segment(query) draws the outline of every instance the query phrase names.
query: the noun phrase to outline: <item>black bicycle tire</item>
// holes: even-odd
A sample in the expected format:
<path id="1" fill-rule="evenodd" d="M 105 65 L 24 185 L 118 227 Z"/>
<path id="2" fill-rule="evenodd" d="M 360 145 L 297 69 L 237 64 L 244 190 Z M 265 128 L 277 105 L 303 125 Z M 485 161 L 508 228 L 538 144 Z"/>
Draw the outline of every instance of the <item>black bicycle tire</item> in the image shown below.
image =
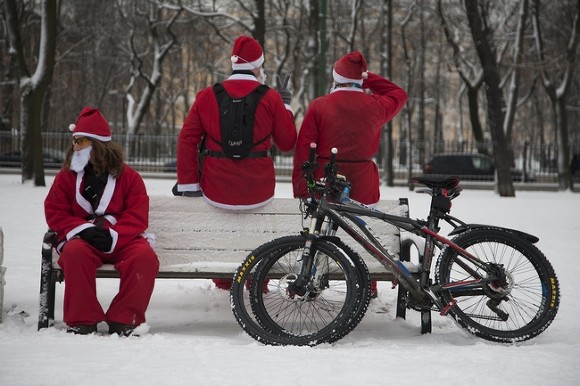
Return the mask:
<path id="1" fill-rule="evenodd" d="M 326 289 L 312 300 L 296 300 L 300 299 L 308 299 L 308 297 L 288 296 L 284 280 L 278 281 L 279 286 L 274 290 L 264 294 L 263 288 L 271 273 L 295 276 L 301 267 L 299 261 L 304 241 L 294 244 L 286 244 L 286 253 L 271 254 L 263 259 L 257 267 L 250 291 L 250 300 L 253 314 L 260 325 L 270 333 L 295 341 L 294 345 L 303 345 L 305 338 L 309 345 L 314 345 L 322 343 L 332 343 L 340 339 L 352 331 L 355 320 L 359 321 L 359 306 L 364 300 L 358 290 L 360 286 L 360 274 L 351 259 L 334 244 L 324 240 L 317 240 L 313 252 L 318 255 L 323 254 L 336 264 L 332 272 L 344 274 L 344 278 L 332 282 L 342 287 L 340 291 L 334 291 L 333 286 Z M 328 293 L 340 294 L 344 295 L 344 301 L 329 300 Z M 272 314 L 268 311 L 271 304 L 275 304 Z M 338 307 L 333 306 L 334 302 L 339 303 Z M 268 337 L 261 337 L 264 342 Z M 276 282 L 274 278 L 269 283 Z"/>
<path id="2" fill-rule="evenodd" d="M 457 236 L 452 241 L 460 247 L 472 252 L 480 258 L 494 259 L 496 263 L 504 264 L 513 281 L 513 288 L 509 295 L 510 299 L 508 306 L 509 323 L 496 321 L 494 326 L 487 326 L 475 320 L 466 310 L 467 302 L 459 302 L 450 309 L 450 314 L 462 328 L 477 336 L 490 341 L 505 343 L 519 342 L 531 339 L 543 332 L 553 322 L 558 310 L 560 297 L 558 280 L 552 266 L 545 256 L 535 245 L 513 233 L 491 228 L 485 228 L 468 231 Z M 454 268 L 454 259 L 458 254 L 453 248 L 447 247 L 438 262 L 436 281 L 440 284 L 448 284 Z M 452 300 L 451 291 L 441 291 L 440 296 L 443 303 L 448 305 Z M 518 327 L 510 328 L 509 324 L 515 321 L 509 319 L 530 319 Z M 522 268 L 527 262 L 530 267 L 525 273 Z M 481 312 L 488 311 L 486 308 L 480 307 Z M 502 302 L 504 308 L 508 302 Z M 511 256 L 508 262 L 507 254 Z M 481 296 L 482 301 L 487 298 Z M 498 255 L 503 251 L 503 256 Z"/>
<path id="3" fill-rule="evenodd" d="M 339 239 L 333 238 L 332 243 L 347 255 L 354 265 L 356 269 L 357 277 L 356 291 L 357 297 L 356 304 L 354 308 L 351 317 L 345 325 L 336 332 L 336 334 L 342 334 L 342 338 L 356 328 L 366 313 L 371 298 L 370 281 L 370 276 L 367 265 L 357 252 L 354 251 Z M 276 323 L 271 321 L 267 318 L 258 318 L 258 323 L 266 330 L 277 335 L 290 335 Z M 295 250 L 304 246 L 305 240 L 303 237 L 295 237 L 288 246 L 285 253 Z M 263 288 L 259 288 L 257 293 L 261 293 Z M 275 245 L 279 241 L 275 241 L 270 244 Z M 255 283 L 266 283 L 258 281 Z M 284 239 L 285 242 L 290 239 Z M 338 340 L 337 336 L 334 341 Z"/>
<path id="4" fill-rule="evenodd" d="M 245 290 L 247 281 L 251 280 L 256 267 L 267 254 L 278 249 L 278 246 L 273 244 L 273 240 L 261 245 L 247 255 L 235 272 L 230 291 L 230 304 L 234 317 L 242 329 L 253 338 L 259 341 L 264 334 L 269 334 L 254 319 L 249 301 L 247 305 L 245 296 L 250 292 Z M 276 344 L 272 343 L 269 338 L 266 344 L 281 345 L 285 345 L 284 340 Z M 279 239 L 289 237 L 293 238 L 297 236 L 286 236 Z"/>

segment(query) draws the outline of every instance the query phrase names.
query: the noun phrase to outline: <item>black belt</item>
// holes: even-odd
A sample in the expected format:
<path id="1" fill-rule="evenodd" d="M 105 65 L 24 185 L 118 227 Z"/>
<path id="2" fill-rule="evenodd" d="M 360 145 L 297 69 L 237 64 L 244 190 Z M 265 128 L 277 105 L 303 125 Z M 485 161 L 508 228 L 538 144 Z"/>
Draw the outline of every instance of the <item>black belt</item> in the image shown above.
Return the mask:
<path id="1" fill-rule="evenodd" d="M 336 162 L 347 163 L 359 163 L 368 162 L 372 162 L 372 159 L 358 160 L 357 160 L 338 159 L 337 158 Z M 326 160 L 327 160 L 331 159 L 328 157 L 324 157 L 320 156 L 322 157 L 317 157 Z"/>
<path id="2" fill-rule="evenodd" d="M 206 149 L 201 153 L 205 156 L 207 156 L 219 158 L 230 158 L 237 159 L 234 157 L 228 157 L 224 152 L 216 151 Z M 258 151 L 254 152 L 250 152 L 245 158 L 265 158 L 270 156 L 269 151 Z"/>

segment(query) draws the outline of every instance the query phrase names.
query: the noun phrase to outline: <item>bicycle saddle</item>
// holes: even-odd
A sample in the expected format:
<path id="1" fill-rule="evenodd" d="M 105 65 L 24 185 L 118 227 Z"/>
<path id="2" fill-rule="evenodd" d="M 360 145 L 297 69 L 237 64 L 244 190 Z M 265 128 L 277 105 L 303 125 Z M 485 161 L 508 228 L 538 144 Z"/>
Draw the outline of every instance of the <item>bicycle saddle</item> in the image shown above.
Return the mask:
<path id="1" fill-rule="evenodd" d="M 460 177 L 426 177 L 423 176 L 419 177 L 413 177 L 408 181 L 413 184 L 421 184 L 433 189 L 434 188 L 438 188 L 451 189 L 455 188 L 459 185 L 460 181 Z"/>

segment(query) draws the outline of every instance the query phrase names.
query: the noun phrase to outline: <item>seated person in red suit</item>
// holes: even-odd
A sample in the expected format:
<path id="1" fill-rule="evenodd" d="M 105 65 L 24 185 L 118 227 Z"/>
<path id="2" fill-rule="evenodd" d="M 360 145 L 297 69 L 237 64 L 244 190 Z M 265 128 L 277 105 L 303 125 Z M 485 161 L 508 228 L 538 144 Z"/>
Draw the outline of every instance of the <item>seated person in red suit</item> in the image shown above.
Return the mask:
<path id="1" fill-rule="evenodd" d="M 108 333 L 125 336 L 134 335 L 136 327 L 145 322 L 145 313 L 150 300 L 159 266 L 158 258 L 152 247 L 153 237 L 145 233 L 148 226 L 149 200 L 144 183 L 140 175 L 123 161 L 123 148 L 111 140 L 111 130 L 106 120 L 98 109 L 84 107 L 75 124 L 71 125 L 72 143 L 62 168 L 56 176 L 45 200 L 45 215 L 48 226 L 57 233 L 59 258 L 58 263 L 63 270 L 65 278 L 64 299 L 64 322 L 68 325 L 67 332 L 78 334 L 88 334 L 97 332 L 97 324 L 104 321 L 108 324 Z M 105 263 L 113 264 L 120 275 L 120 289 L 105 313 L 98 300 L 96 288 L 96 269 Z"/>
<path id="2" fill-rule="evenodd" d="M 274 142 L 281 151 L 293 150 L 297 135 L 290 104 L 292 95 L 288 88 L 279 85 L 278 92 L 263 85 L 265 78 L 263 67 L 264 57 L 262 48 L 257 41 L 247 36 L 240 36 L 234 42 L 231 59 L 233 72 L 223 83 L 203 89 L 198 93 L 179 134 L 177 149 L 177 183 L 173 194 L 187 196 L 201 196 L 208 204 L 230 210 L 240 210 L 260 207 L 270 203 L 274 196 L 275 180 L 274 163 L 268 152 Z M 254 98 L 255 103 L 246 106 L 241 120 L 233 116 L 227 116 L 225 110 L 220 116 L 222 102 Z M 212 279 L 218 288 L 228 290 L 231 285 L 231 279 Z M 198 147 L 204 141 L 204 159 L 200 173 L 198 165 Z M 247 148 L 245 154 L 239 155 L 234 146 L 244 143 Z M 250 133 L 250 137 L 235 139 L 238 132 Z M 233 130 L 244 125 L 249 126 L 242 130 Z"/>
<path id="3" fill-rule="evenodd" d="M 379 186 L 380 182 L 378 170 L 373 158 L 378 151 L 383 126 L 388 122 L 402 109 L 408 98 L 407 93 L 394 83 L 378 75 L 367 71 L 366 60 L 360 52 L 354 51 L 340 58 L 335 64 L 333 70 L 333 86 L 329 94 L 315 99 L 310 103 L 299 131 L 296 146 L 292 179 L 294 197 L 308 198 L 306 186 L 302 173 L 301 166 L 309 157 L 310 143 L 316 143 L 319 162 L 329 162 L 332 147 L 338 148 L 337 162 L 340 174 L 345 176 L 351 184 L 350 198 L 368 205 L 377 204 L 380 198 Z M 314 174 L 317 179 L 323 177 L 323 168 L 318 168 Z M 376 281 L 372 281 L 371 295 L 376 298 Z"/>

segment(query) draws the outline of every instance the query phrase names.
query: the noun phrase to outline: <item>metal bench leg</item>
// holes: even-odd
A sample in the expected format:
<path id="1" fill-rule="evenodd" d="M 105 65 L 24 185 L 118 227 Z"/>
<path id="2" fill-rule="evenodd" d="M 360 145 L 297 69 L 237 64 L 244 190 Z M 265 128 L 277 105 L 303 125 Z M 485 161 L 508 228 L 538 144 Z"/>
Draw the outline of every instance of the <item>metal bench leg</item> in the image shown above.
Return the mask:
<path id="1" fill-rule="evenodd" d="M 39 312 L 38 329 L 47 328 L 49 325 L 49 300 L 50 284 L 52 277 L 52 247 L 43 243 L 40 282 Z"/>
<path id="2" fill-rule="evenodd" d="M 38 330 L 49 327 L 51 320 L 54 320 L 54 305 L 55 289 L 56 275 L 53 271 L 52 258 L 53 245 L 55 240 L 55 232 L 49 231 L 44 235 L 41 254 L 40 294 L 39 297 L 39 309 Z"/>
<path id="3" fill-rule="evenodd" d="M 406 319 L 406 315 L 408 291 L 404 287 L 399 284 L 398 289 L 396 307 L 396 317 L 399 318 Z M 411 247 L 414 246 L 414 242 L 410 239 L 406 239 L 401 242 L 400 260 L 408 262 L 410 261 L 411 252 Z"/>

